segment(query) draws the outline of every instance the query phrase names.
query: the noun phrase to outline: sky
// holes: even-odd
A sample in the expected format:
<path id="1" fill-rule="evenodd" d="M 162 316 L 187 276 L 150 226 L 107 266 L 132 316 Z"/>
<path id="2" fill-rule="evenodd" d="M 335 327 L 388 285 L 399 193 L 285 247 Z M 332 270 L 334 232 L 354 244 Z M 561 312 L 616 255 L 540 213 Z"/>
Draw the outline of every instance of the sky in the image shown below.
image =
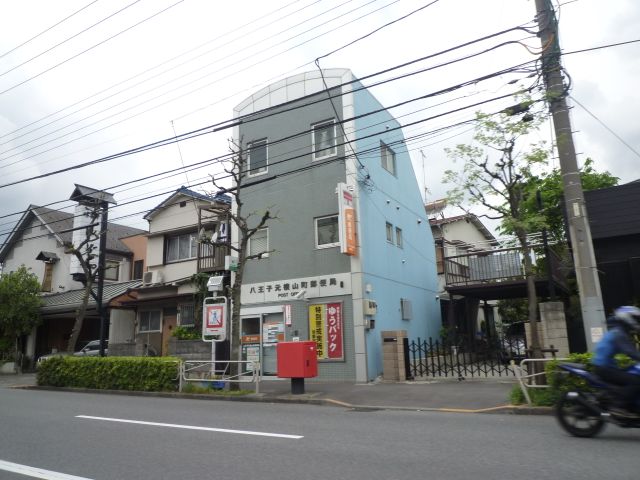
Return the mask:
<path id="1" fill-rule="evenodd" d="M 254 92 L 282 78 L 314 69 L 317 57 L 322 68 L 350 68 L 358 78 L 368 77 L 363 82 L 403 125 L 419 188 L 428 202 L 444 197 L 451 186 L 441 182 L 445 169 L 453 167 L 444 150 L 470 141 L 473 127 L 468 123 L 479 109 L 489 114 L 513 103 L 512 99 L 491 100 L 515 92 L 518 85 L 533 86 L 532 70 L 497 73 L 525 62 L 531 68 L 540 51 L 533 0 L 303 0 L 226 2 L 206 0 L 25 0 L 3 3 L 0 28 L 0 241 L 31 203 L 72 211 L 70 197 L 75 183 L 112 192 L 119 204 L 110 210 L 110 220 L 146 230 L 148 226 L 142 215 L 183 184 L 199 191 L 212 191 L 209 175 L 222 175 L 221 165 L 213 160 L 227 153 L 232 129 L 204 130 L 196 138 L 109 160 L 112 155 L 231 120 L 234 107 Z M 640 73 L 640 42 L 579 53 L 570 52 L 640 39 L 640 3 L 636 0 L 562 0 L 553 3 L 558 13 L 563 66 L 571 79 L 570 101 L 575 143 L 580 165 L 589 156 L 598 171 L 607 170 L 625 183 L 639 178 L 640 133 L 636 116 L 640 106 L 636 86 Z M 519 26 L 524 27 L 442 54 L 444 50 Z M 537 134 L 536 140 L 552 142 L 552 127 L 546 124 Z M 433 57 L 383 74 L 378 72 L 428 56 Z M 105 161 L 59 173 L 54 172 L 101 159 Z"/>

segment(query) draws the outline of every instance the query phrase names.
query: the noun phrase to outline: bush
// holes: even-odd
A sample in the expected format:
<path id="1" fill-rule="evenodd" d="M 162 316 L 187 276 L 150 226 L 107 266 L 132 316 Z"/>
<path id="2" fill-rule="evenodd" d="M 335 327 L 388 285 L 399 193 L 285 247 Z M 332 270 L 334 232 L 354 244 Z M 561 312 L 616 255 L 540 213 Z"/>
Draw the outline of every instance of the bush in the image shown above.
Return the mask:
<path id="1" fill-rule="evenodd" d="M 178 384 L 178 371 L 179 359 L 168 357 L 81 357 L 66 356 L 50 358 L 38 365 L 37 378 L 37 384 L 43 386 L 67 387 L 116 390 L 145 391 L 176 391 Z"/>
<path id="2" fill-rule="evenodd" d="M 178 339 L 183 340 L 194 340 L 201 339 L 201 332 L 194 327 L 188 326 L 176 326 L 173 330 L 172 335 Z"/>

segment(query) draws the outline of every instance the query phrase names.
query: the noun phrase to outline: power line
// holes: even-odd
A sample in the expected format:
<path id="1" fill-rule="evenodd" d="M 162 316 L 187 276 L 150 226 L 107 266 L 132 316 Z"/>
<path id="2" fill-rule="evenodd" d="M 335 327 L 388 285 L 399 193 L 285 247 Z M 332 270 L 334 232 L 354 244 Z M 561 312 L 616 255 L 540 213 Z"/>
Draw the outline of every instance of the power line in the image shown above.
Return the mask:
<path id="1" fill-rule="evenodd" d="M 88 27 L 58 43 L 51 47 L 28 59 L 24 61 L 1 73 L 0 72 L 0 77 L 1 77 L 25 65 L 60 46 L 75 38 L 89 30 L 97 26 L 120 13 L 131 7 L 136 4 L 142 0 L 136 0 L 131 3 L 113 13 Z"/>
<path id="2" fill-rule="evenodd" d="M 119 32 L 68 58 L 18 83 L 0 92 L 0 95 L 4 94 L 34 79 L 39 77 L 60 66 L 72 60 L 97 47 L 146 22 L 163 13 L 184 1 L 185 0 L 178 0 L 177 2 L 142 20 Z"/>
<path id="3" fill-rule="evenodd" d="M 84 10 L 98 1 L 99 0 L 94 0 L 88 4 L 49 27 L 32 37 L 6 52 L 0 55 L 0 59 L 8 55 L 18 49 L 27 44 L 51 30 Z"/>

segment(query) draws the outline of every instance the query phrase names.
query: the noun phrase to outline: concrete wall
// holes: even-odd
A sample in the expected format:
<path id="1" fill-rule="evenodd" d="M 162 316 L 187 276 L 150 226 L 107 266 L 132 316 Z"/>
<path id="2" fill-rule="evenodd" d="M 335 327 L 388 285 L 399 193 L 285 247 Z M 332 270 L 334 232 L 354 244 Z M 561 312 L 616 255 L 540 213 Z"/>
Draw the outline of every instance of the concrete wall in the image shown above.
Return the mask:
<path id="1" fill-rule="evenodd" d="M 115 309 L 110 309 L 110 316 L 109 339 L 110 346 L 112 344 L 132 342 L 135 337 L 136 314 L 135 310 Z"/>

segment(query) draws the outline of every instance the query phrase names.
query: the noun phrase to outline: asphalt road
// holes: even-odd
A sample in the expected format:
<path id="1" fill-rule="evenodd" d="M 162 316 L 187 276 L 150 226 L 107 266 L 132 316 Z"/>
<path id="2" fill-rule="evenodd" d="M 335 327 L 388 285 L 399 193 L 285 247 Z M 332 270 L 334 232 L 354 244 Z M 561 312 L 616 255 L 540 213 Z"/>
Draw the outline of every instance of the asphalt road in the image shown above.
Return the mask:
<path id="1" fill-rule="evenodd" d="M 355 411 L 336 407 L 194 400 L 23 390 L 0 389 L 0 480 L 35 478 L 55 480 L 88 479 L 92 480 L 161 479 L 423 479 L 628 479 L 637 477 L 640 430 L 624 430 L 610 426 L 596 439 L 576 439 L 563 434 L 552 417 L 540 416 L 392 411 Z M 32 468 L 47 470 L 40 477 Z"/>

